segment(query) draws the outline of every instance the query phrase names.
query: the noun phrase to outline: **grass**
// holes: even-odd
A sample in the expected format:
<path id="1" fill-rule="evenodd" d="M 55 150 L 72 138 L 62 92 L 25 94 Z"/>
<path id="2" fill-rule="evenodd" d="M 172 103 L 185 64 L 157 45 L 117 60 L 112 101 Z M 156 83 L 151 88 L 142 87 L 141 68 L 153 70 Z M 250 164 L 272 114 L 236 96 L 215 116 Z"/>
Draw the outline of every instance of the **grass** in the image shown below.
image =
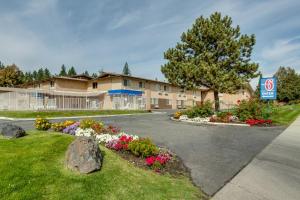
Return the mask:
<path id="1" fill-rule="evenodd" d="M 27 118 L 46 117 L 62 117 L 81 116 L 86 116 L 105 115 L 110 115 L 125 114 L 144 113 L 148 111 L 140 110 L 81 110 L 75 111 L 0 111 L 0 115 L 1 117 L 20 118 Z"/>
<path id="2" fill-rule="evenodd" d="M 273 123 L 281 125 L 288 125 L 292 123 L 300 114 L 300 104 L 293 104 L 295 105 L 290 105 L 280 106 L 275 108 L 275 112 L 272 114 L 271 118 L 273 122 Z"/>
<path id="3" fill-rule="evenodd" d="M 135 167 L 108 149 L 100 148 L 104 153 L 104 163 L 101 170 L 88 175 L 80 175 L 65 169 L 63 161 L 65 152 L 69 144 L 73 141 L 74 137 L 51 132 L 47 132 L 31 131 L 27 136 L 17 139 L 6 139 L 0 138 L 0 172 L 1 176 L 0 183 L 0 198 L 8 200 L 25 199 L 107 199 L 111 200 L 118 199 L 130 200 L 139 199 L 203 199 L 201 192 L 191 183 L 187 177 L 183 177 L 175 178 L 168 175 L 160 175 L 149 170 L 145 170 Z"/>

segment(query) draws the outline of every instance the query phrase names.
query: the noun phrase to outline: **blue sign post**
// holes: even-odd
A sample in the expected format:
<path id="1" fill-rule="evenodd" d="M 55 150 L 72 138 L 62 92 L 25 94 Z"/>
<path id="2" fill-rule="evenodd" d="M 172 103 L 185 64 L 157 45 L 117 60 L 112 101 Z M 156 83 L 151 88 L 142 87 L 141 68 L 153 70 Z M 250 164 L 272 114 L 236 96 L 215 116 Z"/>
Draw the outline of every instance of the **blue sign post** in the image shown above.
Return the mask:
<path id="1" fill-rule="evenodd" d="M 268 78 L 261 78 L 260 81 L 260 98 L 263 100 L 276 100 L 277 96 L 277 85 L 276 78 L 272 77 Z"/>

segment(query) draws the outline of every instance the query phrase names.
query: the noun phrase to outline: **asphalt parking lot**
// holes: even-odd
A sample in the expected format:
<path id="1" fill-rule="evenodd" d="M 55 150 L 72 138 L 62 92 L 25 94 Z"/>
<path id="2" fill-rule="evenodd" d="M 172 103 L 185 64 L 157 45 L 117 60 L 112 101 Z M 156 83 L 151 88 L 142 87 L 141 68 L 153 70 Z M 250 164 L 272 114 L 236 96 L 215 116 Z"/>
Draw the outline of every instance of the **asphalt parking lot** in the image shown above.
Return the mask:
<path id="1" fill-rule="evenodd" d="M 260 152 L 267 145 L 284 130 L 284 127 L 251 127 L 229 126 L 211 126 L 207 125 L 197 126 L 171 121 L 167 114 L 148 114 L 144 115 L 121 116 L 107 117 L 101 117 L 100 119 L 107 123 L 116 125 L 122 128 L 126 132 L 139 135 L 145 137 L 150 137 L 159 145 L 166 146 L 182 158 L 185 164 L 191 171 L 193 182 L 209 195 L 213 195 L 229 181 Z M 16 121 L 15 123 L 27 129 L 33 129 L 33 121 Z M 0 126 L 7 121 L 0 120 Z"/>

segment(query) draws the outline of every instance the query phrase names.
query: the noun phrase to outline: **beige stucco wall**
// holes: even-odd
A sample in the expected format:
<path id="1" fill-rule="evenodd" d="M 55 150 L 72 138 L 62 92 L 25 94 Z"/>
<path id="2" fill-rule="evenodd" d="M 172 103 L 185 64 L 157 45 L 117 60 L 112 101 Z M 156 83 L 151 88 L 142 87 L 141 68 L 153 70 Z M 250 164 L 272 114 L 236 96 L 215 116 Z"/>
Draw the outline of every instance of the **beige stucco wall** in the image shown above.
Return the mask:
<path id="1" fill-rule="evenodd" d="M 91 92 L 100 91 L 105 91 L 113 89 L 121 89 L 122 87 L 122 79 L 119 77 L 109 77 L 111 78 L 106 78 L 99 80 L 92 80 L 88 82 L 87 87 L 87 91 Z M 94 89 L 93 88 L 93 83 L 96 82 L 98 83 L 98 87 Z"/>

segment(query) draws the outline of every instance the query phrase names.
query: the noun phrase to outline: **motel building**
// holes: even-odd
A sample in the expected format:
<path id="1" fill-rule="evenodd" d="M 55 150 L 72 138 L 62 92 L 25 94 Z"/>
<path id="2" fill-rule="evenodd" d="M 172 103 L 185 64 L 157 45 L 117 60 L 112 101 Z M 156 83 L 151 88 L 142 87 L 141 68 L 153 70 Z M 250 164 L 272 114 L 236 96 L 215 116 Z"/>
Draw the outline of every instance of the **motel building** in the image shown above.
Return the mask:
<path id="1" fill-rule="evenodd" d="M 92 110 L 101 109 L 105 110 L 112 109 L 129 109 L 127 110 L 143 109 L 147 110 L 152 109 L 178 109 L 190 107 L 197 105 L 204 101 L 209 100 L 213 102 L 214 98 L 213 91 L 205 87 L 201 87 L 194 90 L 184 90 L 177 86 L 165 82 L 127 75 L 112 73 L 104 73 L 96 78 L 83 75 L 79 75 L 71 77 L 64 77 L 58 76 L 42 81 L 24 85 L 18 88 L 0 87 L 0 110 Z M 252 93 L 251 86 L 246 89 L 241 90 L 234 94 L 219 94 L 221 109 L 227 109 L 232 107 L 236 104 L 237 100 L 248 99 Z"/>

